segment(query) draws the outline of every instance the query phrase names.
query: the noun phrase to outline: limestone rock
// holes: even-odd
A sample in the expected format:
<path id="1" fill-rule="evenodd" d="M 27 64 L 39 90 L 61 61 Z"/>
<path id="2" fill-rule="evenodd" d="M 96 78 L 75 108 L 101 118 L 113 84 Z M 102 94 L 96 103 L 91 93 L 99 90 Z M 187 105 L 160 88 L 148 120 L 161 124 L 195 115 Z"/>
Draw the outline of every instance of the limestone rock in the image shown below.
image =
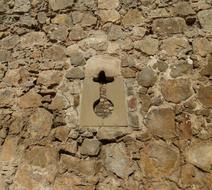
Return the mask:
<path id="1" fill-rule="evenodd" d="M 174 78 L 181 76 L 184 74 L 185 74 L 189 73 L 192 69 L 193 67 L 192 65 L 185 62 L 186 63 L 180 63 L 176 65 L 171 66 L 171 69 L 170 76 Z"/>
<path id="2" fill-rule="evenodd" d="M 154 135 L 164 138 L 172 138 L 176 136 L 175 127 L 175 115 L 172 109 L 168 108 L 162 108 L 158 109 L 154 109 L 149 112 L 147 116 L 147 126 L 153 134 Z"/>
<path id="3" fill-rule="evenodd" d="M 71 16 L 70 16 L 66 14 L 60 14 L 56 15 L 52 20 L 51 19 L 52 23 L 57 24 L 64 25 L 68 27 L 71 27 L 72 25 L 72 21 Z"/>
<path id="4" fill-rule="evenodd" d="M 56 61 L 60 61 L 62 60 L 66 57 L 65 54 L 65 48 L 63 46 L 59 45 L 54 45 L 50 47 L 49 48 L 44 50 L 44 56 L 47 60 L 48 59 Z"/>
<path id="5" fill-rule="evenodd" d="M 205 56 L 210 53 L 212 53 L 212 45 L 210 41 L 205 38 L 196 38 L 193 42 L 193 49 L 195 53 L 199 54 L 199 55 L 204 57 Z"/>
<path id="6" fill-rule="evenodd" d="M 80 68 L 76 67 L 73 68 L 66 73 L 66 78 L 69 79 L 83 79 L 85 77 L 84 73 Z"/>
<path id="7" fill-rule="evenodd" d="M 153 23 L 152 28 L 154 33 L 162 34 L 166 35 L 167 34 L 172 34 L 183 33 L 185 29 L 186 25 L 185 20 L 183 18 L 175 17 L 173 18 L 160 18 L 153 21 Z"/>
<path id="8" fill-rule="evenodd" d="M 212 55 L 209 55 L 208 59 L 208 63 L 207 64 L 203 69 L 201 72 L 201 74 L 205 75 L 206 76 L 212 76 Z"/>
<path id="9" fill-rule="evenodd" d="M 20 40 L 20 46 L 23 48 L 32 47 L 37 45 L 38 46 L 42 46 L 46 44 L 47 40 L 46 36 L 44 32 L 32 32 L 28 33 L 22 36 Z"/>
<path id="10" fill-rule="evenodd" d="M 45 137 L 49 135 L 53 122 L 53 118 L 52 114 L 43 108 L 38 108 L 30 117 L 30 130 L 31 136 L 37 138 L 42 139 L 40 138 Z"/>
<path id="11" fill-rule="evenodd" d="M 19 138 L 17 137 L 7 137 L 2 147 L 2 149 L 0 153 L 0 158 L 1 162 L 11 162 L 16 160 L 17 152 L 18 151 L 17 148 L 18 148 L 17 146 Z"/>
<path id="12" fill-rule="evenodd" d="M 212 10 L 210 9 L 208 10 L 203 10 L 199 12 L 198 13 L 197 15 L 200 23 L 204 30 L 205 29 L 211 31 L 212 29 Z"/>
<path id="13" fill-rule="evenodd" d="M 98 11 L 98 14 L 101 19 L 101 20 L 103 23 L 110 22 L 114 22 L 120 19 L 120 15 L 118 11 L 114 10 L 100 10 L 102 11 Z"/>
<path id="14" fill-rule="evenodd" d="M 150 37 L 147 37 L 139 41 L 134 42 L 134 46 L 136 50 L 137 49 L 148 55 L 153 55 L 157 53 L 159 45 L 159 41 L 156 39 L 154 39 Z"/>
<path id="15" fill-rule="evenodd" d="M 130 9 L 124 16 L 122 20 L 123 25 L 126 27 L 133 26 L 139 26 L 143 25 L 145 19 L 144 18 L 142 15 L 142 13 L 137 9 Z"/>
<path id="16" fill-rule="evenodd" d="M 203 142 L 192 146 L 187 150 L 186 154 L 186 158 L 187 162 L 191 163 L 192 164 L 205 171 L 212 172 L 212 167 L 211 169 L 212 161 L 212 144 L 211 142 L 207 142 L 205 143 Z"/>
<path id="17" fill-rule="evenodd" d="M 71 7 L 74 3 L 74 0 L 49 0 L 49 4 L 50 8 L 54 11 L 56 11 L 64 9 Z"/>
<path id="18" fill-rule="evenodd" d="M 22 108 L 33 108 L 38 107 L 42 105 L 41 102 L 42 97 L 33 90 L 31 90 L 19 98 L 19 106 Z"/>
<path id="19" fill-rule="evenodd" d="M 125 143 L 119 143 L 115 144 L 109 144 L 105 145 L 103 150 L 104 160 L 104 165 L 106 169 L 112 172 L 118 176 L 119 177 L 123 178 L 123 179 L 128 177 L 133 171 L 133 169 L 131 166 L 130 160 L 129 159 L 127 155 L 126 148 L 124 144 Z"/>
<path id="20" fill-rule="evenodd" d="M 136 76 L 136 70 L 134 70 L 130 68 L 126 67 L 127 68 L 122 68 L 121 72 L 123 77 L 126 78 L 135 78 Z"/>
<path id="21" fill-rule="evenodd" d="M 68 35 L 68 28 L 64 25 L 53 25 L 55 24 L 51 25 L 45 28 L 45 29 L 49 34 L 50 39 L 52 40 L 61 41 L 65 41 Z"/>
<path id="22" fill-rule="evenodd" d="M 44 71 L 40 72 L 37 80 L 37 83 L 48 87 L 54 86 L 59 84 L 60 83 L 63 76 L 62 72 L 56 71 L 46 70 L 48 71 Z"/>
<path id="23" fill-rule="evenodd" d="M 69 51 L 68 56 L 70 56 L 70 60 L 72 65 L 75 66 L 82 66 L 86 64 L 85 59 L 83 55 L 84 54 L 79 51 L 75 50 L 73 51 Z"/>
<path id="24" fill-rule="evenodd" d="M 118 8 L 119 4 L 119 0 L 98 0 L 98 8 L 101 9 L 114 9 Z"/>
<path id="25" fill-rule="evenodd" d="M 172 56 L 176 56 L 183 52 L 185 52 L 185 53 L 189 50 L 191 49 L 191 48 L 188 41 L 185 37 L 169 37 L 171 38 L 166 38 L 168 39 L 163 40 L 162 44 L 160 48 L 162 49 L 160 50 L 165 50 L 168 55 Z M 186 49 L 187 51 L 185 51 Z"/>
<path id="26" fill-rule="evenodd" d="M 144 172 L 146 176 L 150 177 L 154 177 L 154 178 L 166 176 L 169 177 L 177 168 L 179 166 L 180 158 L 179 150 L 174 146 L 169 145 L 167 144 L 163 141 L 153 141 L 149 143 L 141 153 L 141 159 L 139 163 L 139 164 L 141 168 Z"/>
<path id="27" fill-rule="evenodd" d="M 23 165 L 20 165 L 15 175 L 14 180 L 14 181 L 16 185 L 16 187 L 18 187 L 26 189 L 34 189 L 39 188 L 40 184 L 40 179 L 39 181 L 34 177 L 32 177 L 36 174 L 35 173 L 32 168 L 32 167 L 26 164 L 21 164 Z M 42 177 L 41 175 L 40 177 Z M 32 175 L 29 175 L 30 174 Z"/>
<path id="28" fill-rule="evenodd" d="M 155 73 L 151 68 L 147 67 L 145 67 L 145 69 L 144 67 L 140 73 L 138 73 L 137 78 L 138 84 L 143 86 L 145 87 L 149 87 L 154 85 L 156 81 L 157 78 L 156 77 Z"/>
<path id="29" fill-rule="evenodd" d="M 13 12 L 20 13 L 24 13 L 29 11 L 31 7 L 30 1 L 28 0 L 15 0 L 14 9 L 13 7 Z"/>
<path id="30" fill-rule="evenodd" d="M 0 107 L 11 107 L 14 103 L 14 95 L 15 97 L 14 91 L 13 91 L 10 89 L 0 89 Z"/>
<path id="31" fill-rule="evenodd" d="M 80 148 L 80 153 L 83 155 L 93 156 L 97 156 L 100 150 L 100 146 L 101 144 L 98 140 L 92 139 L 85 139 L 82 144 Z"/>
<path id="32" fill-rule="evenodd" d="M 117 25 L 112 25 L 110 29 L 109 30 L 108 35 L 108 39 L 111 40 L 115 40 L 122 39 L 124 34 L 123 33 L 121 26 Z"/>
<path id="33" fill-rule="evenodd" d="M 10 60 L 11 58 L 11 52 L 6 50 L 0 50 L 0 64 L 2 62 L 6 62 Z"/>
<path id="34" fill-rule="evenodd" d="M 20 17 L 20 25 L 30 27 L 37 26 L 37 24 L 38 24 L 36 19 L 28 15 L 24 16 L 26 15 L 24 15 Z"/>
<path id="35" fill-rule="evenodd" d="M 11 49 L 15 48 L 15 47 L 19 42 L 19 36 L 17 35 L 14 35 L 6 37 L 1 40 L 0 41 L 0 47 L 3 49 Z"/>
<path id="36" fill-rule="evenodd" d="M 111 127 L 109 128 L 106 127 L 105 129 L 104 127 L 99 129 L 98 130 L 97 135 L 97 139 L 101 141 L 114 141 L 119 138 L 124 136 L 129 133 L 130 133 L 130 130 L 128 129 L 123 130 L 123 129 Z"/>
<path id="37" fill-rule="evenodd" d="M 65 141 L 68 137 L 70 130 L 69 128 L 65 126 L 62 126 L 57 128 L 56 127 L 54 137 L 60 141 Z"/>
<path id="38" fill-rule="evenodd" d="M 192 94 L 190 86 L 191 86 L 189 81 L 185 79 L 177 79 L 173 80 L 169 79 L 170 80 L 163 81 L 161 87 L 161 91 L 163 95 L 166 100 L 174 103 L 180 103 L 180 102 L 185 100 L 189 98 Z"/>
<path id="39" fill-rule="evenodd" d="M 77 41 L 83 39 L 87 36 L 86 32 L 79 26 L 74 26 L 76 27 L 73 27 L 69 35 L 69 39 L 72 40 Z"/>
<path id="40" fill-rule="evenodd" d="M 107 36 L 104 32 L 100 31 L 95 32 L 94 34 L 87 38 L 81 41 L 80 47 L 84 48 L 82 49 L 87 49 L 92 48 L 96 50 L 97 51 L 103 51 L 107 49 L 108 47 L 108 43 Z"/>
<path id="41" fill-rule="evenodd" d="M 77 173 L 79 173 L 86 176 L 95 175 L 96 171 L 96 161 L 94 160 L 82 160 L 78 158 L 63 154 L 61 156 L 61 161 L 64 166 L 68 169 Z"/>
<path id="42" fill-rule="evenodd" d="M 93 14 L 87 13 L 83 15 L 80 25 L 83 27 L 86 27 L 95 25 L 97 21 L 97 19 Z"/>
<path id="43" fill-rule="evenodd" d="M 51 104 L 49 105 L 49 109 L 54 110 L 62 110 L 68 107 L 69 103 L 67 99 L 62 95 L 57 94 L 52 100 Z"/>
<path id="44" fill-rule="evenodd" d="M 26 152 L 25 157 L 25 158 L 30 165 L 39 167 L 44 168 L 48 167 L 50 165 L 57 165 L 58 159 L 58 154 L 55 148 L 50 148 L 39 146 L 34 146 L 34 147 Z"/>
<path id="45" fill-rule="evenodd" d="M 184 16 L 191 15 L 195 14 L 194 10 L 192 8 L 191 4 L 188 2 L 179 2 L 175 4 L 174 8 L 173 12 L 174 11 L 175 16 Z"/>
<path id="46" fill-rule="evenodd" d="M 201 103 L 206 107 L 212 108 L 212 85 L 208 85 L 210 86 L 200 87 L 200 88 L 198 92 L 198 98 Z"/>

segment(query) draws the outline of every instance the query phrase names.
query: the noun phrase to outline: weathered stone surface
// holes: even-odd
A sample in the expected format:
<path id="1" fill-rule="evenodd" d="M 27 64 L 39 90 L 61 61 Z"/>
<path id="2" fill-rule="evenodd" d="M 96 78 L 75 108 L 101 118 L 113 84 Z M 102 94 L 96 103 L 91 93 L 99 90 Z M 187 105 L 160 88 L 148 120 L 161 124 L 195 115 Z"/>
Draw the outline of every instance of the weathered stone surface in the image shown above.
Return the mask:
<path id="1" fill-rule="evenodd" d="M 11 58 L 11 52 L 6 50 L 0 50 L 0 64 L 2 62 L 6 62 L 10 60 Z"/>
<path id="2" fill-rule="evenodd" d="M 200 23 L 204 30 L 205 29 L 211 31 L 212 29 L 212 10 L 210 9 L 208 10 L 203 10 L 199 12 L 198 13 L 197 15 Z"/>
<path id="3" fill-rule="evenodd" d="M 179 150 L 174 146 L 169 145 L 167 144 L 163 141 L 152 141 L 151 143 L 147 145 L 145 149 L 141 152 L 141 159 L 139 163 L 139 164 L 141 168 L 144 172 L 146 176 L 151 177 L 158 177 L 167 176 L 169 177 L 176 169 L 179 165 L 180 157 Z"/>
<path id="4" fill-rule="evenodd" d="M 73 27 L 69 35 L 69 39 L 77 41 L 82 39 L 86 37 L 87 35 L 85 31 L 80 26 L 77 26 Z"/>
<path id="5" fill-rule="evenodd" d="M 168 108 L 162 108 L 158 109 L 154 109 L 149 112 L 147 116 L 147 126 L 153 134 L 154 135 L 164 138 L 172 138 L 176 136 L 175 127 L 175 115 L 172 109 Z"/>
<path id="6" fill-rule="evenodd" d="M 13 91 L 10 89 L 0 89 L 0 107 L 11 107 L 14 103 L 14 95 L 15 97 L 14 91 Z"/>
<path id="7" fill-rule="evenodd" d="M 27 70 L 23 68 L 19 69 L 12 69 L 7 71 L 6 73 L 3 81 L 13 86 L 17 86 L 25 82 L 27 82 L 28 77 L 29 79 L 29 74 Z"/>
<path id="8" fill-rule="evenodd" d="M 50 8 L 54 11 L 56 11 L 64 9 L 71 7 L 74 3 L 74 0 L 49 0 L 49 4 Z"/>
<path id="9" fill-rule="evenodd" d="M 81 42 L 80 46 L 84 49 L 88 49 L 91 48 L 96 50 L 97 51 L 103 51 L 107 49 L 108 47 L 108 43 L 107 36 L 104 32 L 100 31 L 95 32 L 94 34 L 87 38 L 82 41 Z"/>
<path id="10" fill-rule="evenodd" d="M 19 102 L 18 102 L 20 107 L 23 108 L 33 108 L 38 107 L 42 105 L 41 102 L 42 97 L 33 90 L 31 90 L 19 98 Z"/>
<path id="11" fill-rule="evenodd" d="M 188 41 L 185 37 L 174 37 L 176 36 L 168 38 L 164 40 L 163 40 L 162 44 L 160 48 L 161 50 L 165 50 L 168 55 L 173 56 L 177 56 L 178 54 L 186 52 L 191 49 L 191 48 Z"/>
<path id="12" fill-rule="evenodd" d="M 169 79 L 170 80 L 163 81 L 161 87 L 161 91 L 163 95 L 166 100 L 174 103 L 180 103 L 180 102 L 185 100 L 189 98 L 192 94 L 190 86 L 191 86 L 189 81 L 187 80 L 189 79 L 177 79 L 173 80 Z"/>
<path id="13" fill-rule="evenodd" d="M 62 95 L 58 94 L 52 99 L 51 105 L 50 103 L 49 108 L 49 109 L 54 110 L 62 110 L 67 108 L 69 104 L 68 100 Z"/>
<path id="14" fill-rule="evenodd" d="M 194 10 L 192 8 L 191 4 L 188 2 L 180 2 L 176 3 L 173 10 L 176 17 L 177 16 L 184 16 L 191 15 L 195 14 Z"/>
<path id="15" fill-rule="evenodd" d="M 212 76 L 212 56 L 211 54 L 208 58 L 207 65 L 202 69 L 201 74 L 205 75 L 206 76 Z"/>
<path id="16" fill-rule="evenodd" d="M 111 40 L 116 40 L 124 38 L 123 37 L 123 32 L 121 26 L 117 25 L 112 25 L 110 29 L 109 30 L 108 35 L 108 39 Z"/>
<path id="17" fill-rule="evenodd" d="M 172 34 L 183 33 L 185 29 L 186 26 L 185 21 L 183 18 L 175 17 L 173 18 L 162 18 L 154 20 L 153 23 L 152 28 L 154 33 L 163 34 Z"/>
<path id="18" fill-rule="evenodd" d="M 28 47 L 32 47 L 37 45 L 38 46 L 42 46 L 46 44 L 47 40 L 46 36 L 44 32 L 31 32 L 29 33 L 28 33 L 21 37 L 20 42 L 20 46 L 24 48 Z"/>
<path id="19" fill-rule="evenodd" d="M 43 108 L 38 108 L 30 117 L 30 132 L 32 137 L 42 139 L 40 138 L 45 137 L 49 135 L 53 122 L 53 118 L 52 114 Z"/>
<path id="20" fill-rule="evenodd" d="M 35 189 L 40 188 L 41 183 L 41 179 L 44 176 L 42 175 L 38 176 L 41 178 L 37 178 L 35 176 L 36 172 L 34 171 L 33 171 L 32 167 L 26 164 L 22 164 L 18 169 L 15 175 L 14 181 L 16 186 L 16 187 L 20 188 L 29 189 Z M 30 174 L 32 175 L 29 175 Z"/>
<path id="21" fill-rule="evenodd" d="M 73 171 L 81 174 L 86 176 L 95 175 L 96 171 L 96 161 L 94 160 L 82 160 L 78 158 L 70 156 L 64 154 L 64 156 L 62 153 L 61 157 L 61 161 L 64 166 L 71 171 Z"/>
<path id="22" fill-rule="evenodd" d="M 150 37 L 148 37 L 144 38 L 143 40 L 141 40 L 134 42 L 134 46 L 136 50 L 137 49 L 149 55 L 153 55 L 157 53 L 159 45 L 159 41 L 156 39 L 154 39 Z"/>
<path id="23" fill-rule="evenodd" d="M 210 41 L 205 38 L 196 38 L 193 42 L 193 48 L 194 52 L 200 55 L 201 56 L 205 56 L 210 53 L 212 53 L 212 45 Z"/>
<path id="24" fill-rule="evenodd" d="M 48 70 L 49 71 L 44 71 L 40 72 L 37 80 L 37 83 L 48 87 L 54 86 L 59 84 L 60 83 L 63 76 L 63 74 L 62 73 L 58 71 L 54 71 Z"/>
<path id="25" fill-rule="evenodd" d="M 25 16 L 26 15 L 20 17 L 20 24 L 23 26 L 32 27 L 37 25 L 38 24 L 36 20 L 34 20 L 36 19 L 32 17 L 27 15 Z"/>
<path id="26" fill-rule="evenodd" d="M 131 166 L 131 164 L 129 158 L 128 158 L 125 145 L 122 143 L 118 143 L 116 144 L 111 144 L 105 145 L 103 150 L 104 160 L 104 165 L 107 170 L 112 172 L 118 176 L 119 177 L 123 178 L 123 179 L 128 177 L 133 171 L 133 169 Z"/>
<path id="27" fill-rule="evenodd" d="M 49 36 L 51 40 L 61 41 L 65 41 L 67 39 L 68 33 L 68 28 L 64 25 L 51 25 L 47 27 L 46 26 L 45 31 L 47 31 L 49 34 Z"/>
<path id="28" fill-rule="evenodd" d="M 17 151 L 18 146 L 17 148 L 19 138 L 17 137 L 10 137 L 6 139 L 3 145 L 2 149 L 0 153 L 0 158 L 1 162 L 10 162 L 14 161 L 17 157 L 16 158 L 17 154 L 18 149 Z"/>
<path id="29" fill-rule="evenodd" d="M 187 162 L 191 163 L 192 164 L 205 171 L 212 172 L 212 167 L 211 169 L 212 161 L 212 143 L 210 142 L 201 142 L 203 143 L 199 143 L 190 147 L 189 148 L 186 153 L 186 158 Z"/>
<path id="30" fill-rule="evenodd" d="M 66 14 L 60 14 L 56 15 L 52 20 L 51 19 L 52 23 L 57 24 L 66 25 L 64 26 L 71 27 L 72 25 L 72 21 L 71 16 L 70 16 Z"/>
<path id="31" fill-rule="evenodd" d="M 184 74 L 188 73 L 192 70 L 193 66 L 192 65 L 185 62 L 186 63 L 180 63 L 176 65 L 171 66 L 171 71 L 170 73 L 171 77 L 175 78 L 183 75 Z"/>
<path id="32" fill-rule="evenodd" d="M 208 107 L 212 108 L 212 85 L 208 85 L 210 86 L 200 87 L 200 88 L 198 92 L 198 98 L 201 103 L 206 107 Z"/>
<path id="33" fill-rule="evenodd" d="M 20 13 L 24 13 L 29 11 L 31 7 L 30 1 L 28 0 L 15 0 L 14 9 L 13 7 L 13 12 Z"/>
<path id="34" fill-rule="evenodd" d="M 119 0 L 98 0 L 98 8 L 101 9 L 114 9 L 118 8 L 119 4 Z"/>
<path id="35" fill-rule="evenodd" d="M 61 141 L 65 141 L 68 137 L 70 130 L 69 128 L 65 126 L 62 126 L 57 128 L 56 127 L 54 137 L 59 140 Z"/>
<path id="36" fill-rule="evenodd" d="M 59 61 L 63 60 L 66 56 L 65 55 L 65 48 L 62 46 L 58 45 L 54 45 L 52 46 L 47 49 L 45 49 L 44 53 L 44 57 L 47 59 L 58 61 Z"/>
<path id="37" fill-rule="evenodd" d="M 143 68 L 141 72 L 138 73 L 137 78 L 138 84 L 143 86 L 145 87 L 149 87 L 154 85 L 156 81 L 157 78 L 156 77 L 155 73 L 151 68 L 147 67 Z"/>
<path id="38" fill-rule="evenodd" d="M 119 138 L 124 136 L 129 133 L 130 133 L 130 130 L 125 129 L 125 130 L 119 128 L 109 127 L 111 128 L 106 128 L 102 127 L 104 128 L 100 128 L 97 133 L 97 139 L 101 141 L 101 140 L 106 141 L 114 141 Z"/>
<path id="39" fill-rule="evenodd" d="M 128 68 L 122 68 L 121 72 L 123 77 L 126 78 L 135 78 L 136 76 L 136 71 L 132 69 L 127 67 Z"/>
<path id="40" fill-rule="evenodd" d="M 86 64 L 85 59 L 83 55 L 80 51 L 74 50 L 73 51 L 69 51 L 68 56 L 70 56 L 70 61 L 73 66 L 82 66 Z"/>
<path id="41" fill-rule="evenodd" d="M 97 21 L 97 17 L 96 19 L 95 15 L 88 13 L 87 13 L 83 15 L 80 25 L 83 27 L 87 27 L 95 25 Z"/>
<path id="42" fill-rule="evenodd" d="M 85 77 L 84 73 L 80 68 L 76 67 L 73 68 L 68 71 L 67 70 L 66 77 L 68 79 L 83 79 Z"/>
<path id="43" fill-rule="evenodd" d="M 6 37 L 1 40 L 0 41 L 0 48 L 5 49 L 13 49 L 19 42 L 19 36 L 17 35 L 14 35 Z"/>
<path id="44" fill-rule="evenodd" d="M 103 23 L 110 22 L 114 22 L 120 19 L 120 15 L 118 11 L 114 10 L 100 10 L 102 11 L 98 11 L 98 14 L 101 19 L 101 20 Z"/>
<path id="45" fill-rule="evenodd" d="M 100 147 L 101 143 L 97 140 L 93 139 L 85 139 L 82 144 L 80 148 L 80 153 L 83 155 L 94 156 L 98 155 L 99 151 L 100 151 Z"/>
<path id="46" fill-rule="evenodd" d="M 145 19 L 144 18 L 142 15 L 141 11 L 140 11 L 137 9 L 130 9 L 124 16 L 122 20 L 122 22 L 125 27 L 134 26 L 139 26 L 143 25 Z"/>
<path id="47" fill-rule="evenodd" d="M 24 156 L 27 161 L 30 165 L 39 167 L 44 168 L 48 167 L 50 165 L 57 165 L 58 159 L 58 154 L 56 150 L 57 149 L 52 148 L 48 148 L 40 146 L 34 146 L 34 147 L 26 152 L 25 156 Z"/>

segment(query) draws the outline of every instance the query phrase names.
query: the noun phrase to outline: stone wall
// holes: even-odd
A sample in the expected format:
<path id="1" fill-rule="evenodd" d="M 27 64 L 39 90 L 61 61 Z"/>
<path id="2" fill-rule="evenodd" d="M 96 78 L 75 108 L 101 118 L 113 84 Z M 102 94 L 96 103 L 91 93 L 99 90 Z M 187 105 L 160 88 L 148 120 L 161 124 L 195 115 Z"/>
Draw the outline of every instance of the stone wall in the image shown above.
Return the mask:
<path id="1" fill-rule="evenodd" d="M 212 190 L 212 82 L 212 0 L 50 0 L 0 0 L 0 190 Z M 97 55 L 103 58 L 105 54 L 121 61 L 121 70 L 126 87 L 126 100 L 128 107 L 128 127 L 94 128 L 80 128 L 79 124 L 81 91 L 83 87 L 84 71 L 87 61 Z"/>

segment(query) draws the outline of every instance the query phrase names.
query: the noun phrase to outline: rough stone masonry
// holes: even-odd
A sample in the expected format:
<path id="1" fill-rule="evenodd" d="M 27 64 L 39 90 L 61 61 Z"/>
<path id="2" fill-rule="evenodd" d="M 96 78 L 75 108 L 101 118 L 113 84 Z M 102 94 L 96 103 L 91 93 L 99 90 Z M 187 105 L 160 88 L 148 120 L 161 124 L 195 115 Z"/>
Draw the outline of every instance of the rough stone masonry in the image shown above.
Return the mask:
<path id="1" fill-rule="evenodd" d="M 212 41 L 212 0 L 0 0 L 0 190 L 212 190 Z M 119 128 L 115 126 L 110 128 L 79 128 L 79 110 L 84 71 L 87 61 L 98 55 L 102 60 L 105 54 L 121 61 L 121 69 L 126 87 L 129 123 L 127 128 Z"/>

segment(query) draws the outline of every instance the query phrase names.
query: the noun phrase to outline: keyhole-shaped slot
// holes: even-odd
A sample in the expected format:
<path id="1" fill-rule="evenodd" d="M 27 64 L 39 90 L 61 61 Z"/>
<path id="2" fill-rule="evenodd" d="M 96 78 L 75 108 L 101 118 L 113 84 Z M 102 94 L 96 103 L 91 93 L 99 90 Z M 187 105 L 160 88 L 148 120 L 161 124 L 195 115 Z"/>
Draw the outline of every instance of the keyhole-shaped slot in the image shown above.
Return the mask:
<path id="1" fill-rule="evenodd" d="M 99 91 L 100 95 L 99 94 L 99 99 L 95 101 L 93 105 L 93 109 L 97 116 L 104 118 L 105 118 L 112 114 L 114 107 L 113 103 L 107 98 L 106 85 L 106 84 L 114 81 L 114 77 L 106 77 L 105 72 L 101 70 L 98 76 L 98 77 L 93 79 L 94 82 L 98 82 L 100 85 Z"/>
<path id="2" fill-rule="evenodd" d="M 93 79 L 94 82 L 97 82 L 101 84 L 106 84 L 114 81 L 114 77 L 106 77 L 105 72 L 104 71 L 100 71 L 98 75 L 98 77 Z"/>

